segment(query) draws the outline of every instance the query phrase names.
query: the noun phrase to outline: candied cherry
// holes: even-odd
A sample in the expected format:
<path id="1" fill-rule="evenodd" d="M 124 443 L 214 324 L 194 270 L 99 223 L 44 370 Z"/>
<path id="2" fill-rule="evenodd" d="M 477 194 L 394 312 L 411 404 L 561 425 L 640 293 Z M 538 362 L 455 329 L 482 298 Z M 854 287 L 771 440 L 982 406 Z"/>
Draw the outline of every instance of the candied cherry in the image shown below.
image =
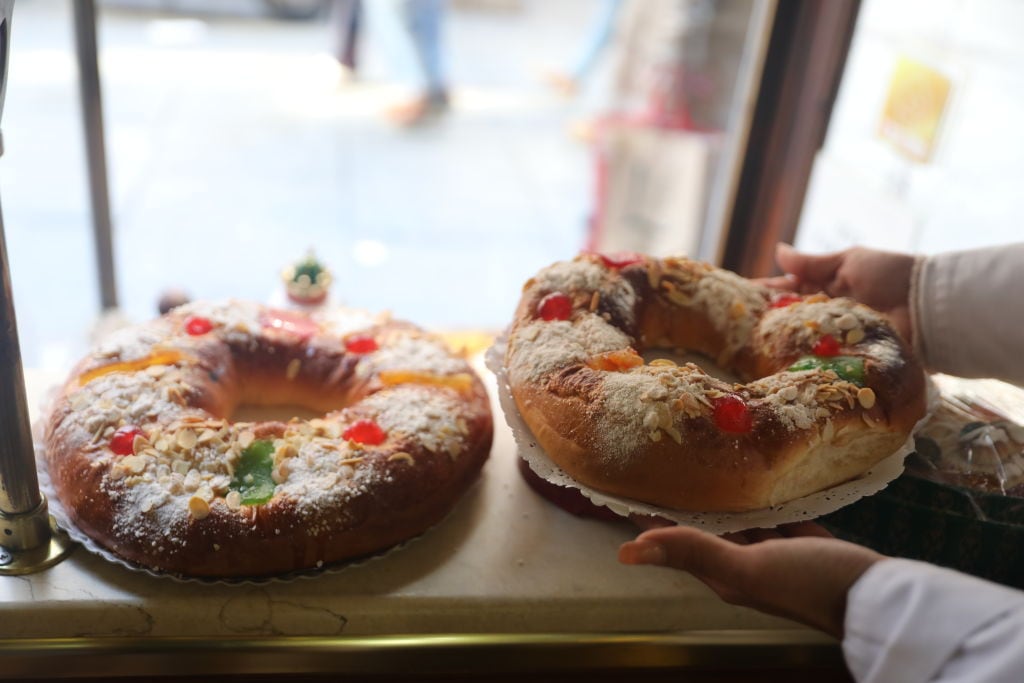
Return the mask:
<path id="1" fill-rule="evenodd" d="M 817 341 L 812 348 L 812 353 L 817 356 L 824 357 L 830 357 L 838 355 L 841 349 L 839 342 L 831 335 L 826 334 Z"/>
<path id="2" fill-rule="evenodd" d="M 795 303 L 801 302 L 802 298 L 800 295 L 793 293 L 784 293 L 775 297 L 770 303 L 770 308 L 783 308 Z"/>
<path id="3" fill-rule="evenodd" d="M 567 295 L 560 292 L 554 292 L 544 297 L 539 303 L 537 307 L 538 314 L 542 319 L 547 321 L 560 320 L 568 320 L 572 312 L 572 299 Z"/>
<path id="4" fill-rule="evenodd" d="M 143 431 L 139 427 L 132 425 L 125 425 L 116 430 L 111 439 L 109 446 L 110 450 L 116 454 L 125 456 L 134 454 L 134 447 L 135 439 L 144 435 Z"/>
<path id="5" fill-rule="evenodd" d="M 726 395 L 713 400 L 714 420 L 717 427 L 722 431 L 739 434 L 748 432 L 752 429 L 753 419 L 745 402 L 736 395 Z"/>
<path id="6" fill-rule="evenodd" d="M 185 319 L 185 329 L 188 334 L 194 336 L 198 336 L 203 335 L 209 332 L 213 329 L 213 325 L 211 321 L 205 317 L 195 316 L 191 316 Z"/>
<path id="7" fill-rule="evenodd" d="M 609 254 L 598 253 L 597 255 L 607 268 L 620 269 L 633 264 L 642 262 L 644 258 L 640 253 L 626 251 Z"/>
<path id="8" fill-rule="evenodd" d="M 372 336 L 366 335 L 354 335 L 345 339 L 344 344 L 346 350 L 353 353 L 362 354 L 369 353 L 378 350 L 379 346 L 377 342 Z"/>
<path id="9" fill-rule="evenodd" d="M 370 445 L 377 445 L 381 443 L 386 439 L 386 435 L 384 431 L 375 421 L 368 419 L 360 419 L 355 422 L 346 429 L 342 434 L 343 438 L 363 444 Z"/>

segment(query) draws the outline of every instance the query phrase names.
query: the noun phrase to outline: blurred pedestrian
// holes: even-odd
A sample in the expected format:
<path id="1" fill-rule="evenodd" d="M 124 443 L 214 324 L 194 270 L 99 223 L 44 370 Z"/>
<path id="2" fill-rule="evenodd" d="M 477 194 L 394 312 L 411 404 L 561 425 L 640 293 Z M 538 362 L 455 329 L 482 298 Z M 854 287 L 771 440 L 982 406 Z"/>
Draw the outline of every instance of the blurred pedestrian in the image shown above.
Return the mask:
<path id="1" fill-rule="evenodd" d="M 445 12 L 445 0 L 374 0 L 364 4 L 372 37 L 381 48 L 399 82 L 407 91 L 400 100 L 389 107 L 385 112 L 388 119 L 399 125 L 412 125 L 446 110 L 449 104 L 448 88 L 442 57 L 442 28 Z"/>

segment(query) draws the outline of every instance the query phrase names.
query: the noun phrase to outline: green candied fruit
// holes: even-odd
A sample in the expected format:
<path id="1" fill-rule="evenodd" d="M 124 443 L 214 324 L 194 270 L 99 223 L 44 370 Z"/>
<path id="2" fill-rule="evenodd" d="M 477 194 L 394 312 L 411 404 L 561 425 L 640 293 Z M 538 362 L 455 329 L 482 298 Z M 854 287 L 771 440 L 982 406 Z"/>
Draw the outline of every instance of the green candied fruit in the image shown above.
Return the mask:
<path id="1" fill-rule="evenodd" d="M 787 369 L 790 371 L 819 370 L 831 370 L 844 380 L 860 386 L 864 385 L 864 361 L 860 358 L 845 356 L 824 357 L 812 356 L 803 356 Z"/>
<path id="2" fill-rule="evenodd" d="M 273 496 L 275 485 L 272 476 L 274 447 L 272 441 L 258 440 L 253 442 L 242 453 L 233 478 L 229 486 L 231 490 L 238 491 L 241 496 L 241 505 L 257 505 L 269 501 Z"/>

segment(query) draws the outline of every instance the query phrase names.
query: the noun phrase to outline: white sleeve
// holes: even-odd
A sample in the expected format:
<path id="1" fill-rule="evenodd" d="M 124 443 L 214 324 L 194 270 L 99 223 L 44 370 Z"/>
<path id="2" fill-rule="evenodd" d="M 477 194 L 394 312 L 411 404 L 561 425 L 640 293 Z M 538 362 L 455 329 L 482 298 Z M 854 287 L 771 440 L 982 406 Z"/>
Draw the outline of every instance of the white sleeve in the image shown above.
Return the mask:
<path id="1" fill-rule="evenodd" d="M 992 377 L 1024 386 L 1024 242 L 1004 246 L 946 253 L 920 258 L 915 266 L 910 295 L 915 344 L 920 355 L 930 369 L 962 377 Z"/>
<path id="2" fill-rule="evenodd" d="M 847 663 L 855 679 L 862 683 L 969 682 L 988 681 L 1024 681 L 1024 593 L 963 574 L 921 562 L 899 559 L 887 559 L 873 565 L 853 586 L 848 597 L 843 648 Z"/>

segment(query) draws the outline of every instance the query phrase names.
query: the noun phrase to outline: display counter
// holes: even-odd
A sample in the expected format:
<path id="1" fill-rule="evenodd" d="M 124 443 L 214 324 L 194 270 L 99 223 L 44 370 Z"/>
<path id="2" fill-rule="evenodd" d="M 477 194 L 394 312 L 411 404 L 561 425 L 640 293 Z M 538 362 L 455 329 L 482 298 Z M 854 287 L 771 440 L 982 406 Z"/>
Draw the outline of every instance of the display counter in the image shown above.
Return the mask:
<path id="1" fill-rule="evenodd" d="M 385 674 L 402 676 L 631 670 L 634 674 L 663 673 L 670 669 L 788 671 L 827 670 L 834 677 L 845 671 L 837 642 L 792 622 L 726 604 L 692 577 L 667 568 L 624 566 L 616 561 L 617 546 L 637 533 L 628 522 L 610 523 L 574 517 L 537 496 L 518 475 L 514 441 L 494 397 L 494 377 L 485 371 L 495 410 L 495 442 L 481 478 L 446 520 L 422 536 L 379 557 L 309 577 L 260 583 L 205 583 L 157 577 L 116 565 L 79 547 L 62 563 L 35 575 L 0 577 L 0 677 L 35 677 L 305 673 Z M 55 378 L 26 370 L 30 406 L 35 408 Z"/>

